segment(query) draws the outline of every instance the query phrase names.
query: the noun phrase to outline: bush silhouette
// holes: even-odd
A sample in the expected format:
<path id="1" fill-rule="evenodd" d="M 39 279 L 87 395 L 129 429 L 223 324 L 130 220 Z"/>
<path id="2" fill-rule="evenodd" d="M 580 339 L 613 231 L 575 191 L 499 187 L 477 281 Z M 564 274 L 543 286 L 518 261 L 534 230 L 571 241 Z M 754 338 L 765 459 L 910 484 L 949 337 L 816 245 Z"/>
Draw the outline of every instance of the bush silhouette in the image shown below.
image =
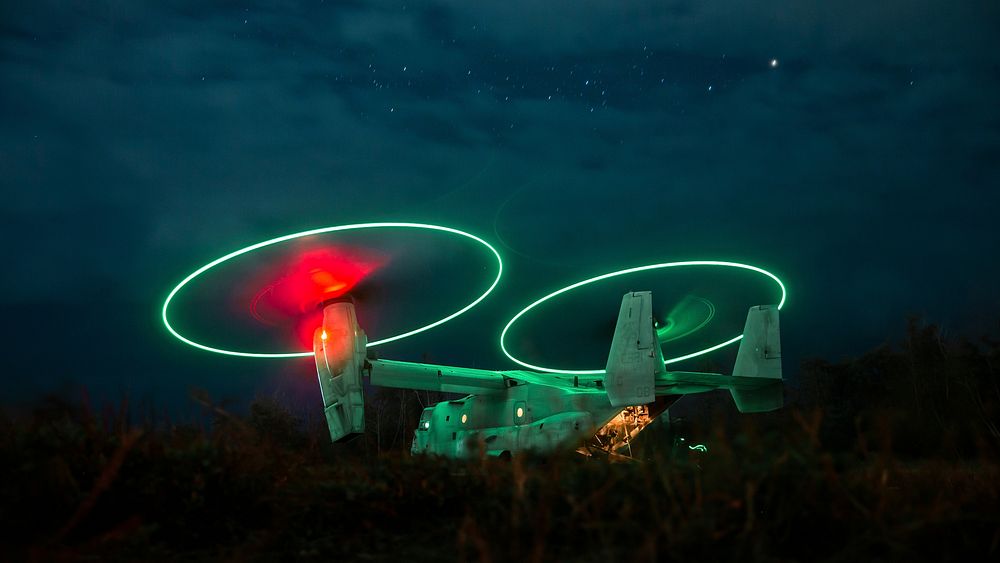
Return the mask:
<path id="1" fill-rule="evenodd" d="M 708 559 L 716 561 L 777 560 L 980 560 L 996 557 L 1000 531 L 1000 467 L 997 463 L 997 342 L 973 343 L 944 339 L 936 327 L 913 322 L 901 347 L 884 346 L 854 360 L 836 363 L 814 360 L 802 365 L 799 385 L 786 409 L 772 414 L 734 416 L 728 401 L 707 402 L 708 409 L 689 421 L 690 433 L 708 446 L 708 452 L 651 447 L 637 453 L 644 463 L 611 463 L 574 454 L 460 461 L 408 455 L 409 441 L 421 408 L 440 398 L 395 389 L 370 393 L 367 436 L 348 444 L 330 444 L 322 418 L 298 418 L 272 398 L 257 398 L 244 417 L 233 415 L 201 393 L 194 394 L 209 416 L 209 424 L 129 423 L 127 404 L 95 414 L 86 404 L 49 397 L 28 413 L 0 413 L 0 524 L 3 559 L 399 559 L 531 560 Z M 667 435 L 650 433 L 642 439 L 658 440 Z"/>

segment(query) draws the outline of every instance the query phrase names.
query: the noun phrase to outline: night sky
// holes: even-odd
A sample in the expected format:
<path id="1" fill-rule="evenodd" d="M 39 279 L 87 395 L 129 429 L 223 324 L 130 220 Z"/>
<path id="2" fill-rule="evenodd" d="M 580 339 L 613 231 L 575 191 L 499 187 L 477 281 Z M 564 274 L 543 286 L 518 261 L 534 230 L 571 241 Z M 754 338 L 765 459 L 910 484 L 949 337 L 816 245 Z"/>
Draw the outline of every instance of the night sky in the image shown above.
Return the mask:
<path id="1" fill-rule="evenodd" d="M 503 369 L 517 368 L 499 354 L 496 339 L 506 320 L 534 298 L 588 276 L 646 263 L 698 259 L 747 261 L 783 277 L 790 297 L 782 319 L 786 374 L 794 380 L 802 358 L 845 359 L 902 336 L 908 314 L 942 324 L 947 334 L 975 336 L 998 330 L 1000 229 L 1000 6 L 988 1 L 695 2 L 683 1 L 194 2 L 129 2 L 5 2 L 0 5 L 0 221 L 4 252 L 0 294 L 4 357 L 2 397 L 11 401 L 80 388 L 113 399 L 124 393 L 162 405 L 181 404 L 195 385 L 239 404 L 259 393 L 319 402 L 310 361 L 230 359 L 190 349 L 169 337 L 158 320 L 162 300 L 175 284 L 204 262 L 257 241 L 307 228 L 373 221 L 427 221 L 465 229 L 492 242 L 505 257 L 505 278 L 493 296 L 454 324 L 384 349 L 382 356 Z M 450 302 L 442 286 L 419 280 L 429 307 Z"/>

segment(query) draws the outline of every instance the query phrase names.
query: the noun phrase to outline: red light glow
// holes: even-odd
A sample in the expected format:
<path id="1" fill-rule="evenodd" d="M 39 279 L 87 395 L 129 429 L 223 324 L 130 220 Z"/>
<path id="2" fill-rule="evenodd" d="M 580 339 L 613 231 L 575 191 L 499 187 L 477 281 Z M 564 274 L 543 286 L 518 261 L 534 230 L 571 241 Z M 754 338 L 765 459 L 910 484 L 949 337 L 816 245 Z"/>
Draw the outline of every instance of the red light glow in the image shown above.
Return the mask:
<path id="1" fill-rule="evenodd" d="M 291 322 L 295 326 L 296 340 L 307 348 L 311 348 L 315 330 L 322 325 L 323 312 L 316 307 L 324 301 L 345 295 L 370 274 L 385 264 L 386 260 L 382 257 L 335 247 L 328 247 L 301 252 L 275 268 L 254 285 L 261 288 L 253 295 L 249 308 L 251 315 L 260 323 L 271 326 L 287 326 Z"/>
<path id="2" fill-rule="evenodd" d="M 315 331 L 323 325 L 323 314 L 322 310 L 318 310 L 305 313 L 300 315 L 300 318 L 295 321 L 295 326 L 294 330 L 296 341 L 304 346 L 311 348 Z"/>

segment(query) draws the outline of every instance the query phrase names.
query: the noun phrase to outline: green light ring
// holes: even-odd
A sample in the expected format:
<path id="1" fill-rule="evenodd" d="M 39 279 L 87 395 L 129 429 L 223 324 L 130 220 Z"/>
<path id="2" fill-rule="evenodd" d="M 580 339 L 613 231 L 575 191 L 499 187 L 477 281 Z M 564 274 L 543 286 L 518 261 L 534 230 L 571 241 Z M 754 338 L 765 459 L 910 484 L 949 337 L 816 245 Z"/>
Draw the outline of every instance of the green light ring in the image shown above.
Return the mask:
<path id="1" fill-rule="evenodd" d="M 485 240 L 464 231 L 444 226 L 416 223 L 378 222 L 325 227 L 304 231 L 271 239 L 237 250 L 210 262 L 191 273 L 172 289 L 165 300 L 162 309 L 162 321 L 168 331 L 182 342 L 203 350 L 226 355 L 259 358 L 292 358 L 312 356 L 314 352 L 259 353 L 235 351 L 212 347 L 194 341 L 185 337 L 172 327 L 168 319 L 168 308 L 175 295 L 186 285 L 197 277 L 215 266 L 234 258 L 261 248 L 298 238 L 331 232 L 372 228 L 413 228 L 440 231 L 463 236 L 481 244 L 491 251 L 496 258 L 498 269 L 495 279 L 486 291 L 476 299 L 461 309 L 439 320 L 419 328 L 397 335 L 368 343 L 368 348 L 406 338 L 441 325 L 463 314 L 478 304 L 494 290 L 501 279 L 503 268 L 502 260 L 497 250 Z"/>
<path id="2" fill-rule="evenodd" d="M 682 261 L 649 265 L 626 269 L 601 275 L 581 281 L 553 292 L 535 301 L 519 312 L 509 321 L 501 332 L 500 345 L 502 352 L 512 361 L 526 368 L 542 372 L 573 375 L 597 375 L 605 373 L 605 370 L 570 370 L 556 369 L 533 365 L 520 360 L 508 351 L 505 342 L 506 335 L 515 322 L 530 310 L 552 298 L 586 285 L 614 277 L 644 271 L 663 268 L 691 266 L 713 266 L 730 267 L 750 270 L 764 275 L 774 280 L 781 289 L 781 299 L 778 305 L 780 311 L 786 300 L 786 288 L 779 278 L 773 274 L 759 267 L 740 263 L 719 261 Z M 739 341 L 743 338 L 742 334 L 721 343 L 690 354 L 665 360 L 664 365 L 674 363 L 709 353 Z"/>

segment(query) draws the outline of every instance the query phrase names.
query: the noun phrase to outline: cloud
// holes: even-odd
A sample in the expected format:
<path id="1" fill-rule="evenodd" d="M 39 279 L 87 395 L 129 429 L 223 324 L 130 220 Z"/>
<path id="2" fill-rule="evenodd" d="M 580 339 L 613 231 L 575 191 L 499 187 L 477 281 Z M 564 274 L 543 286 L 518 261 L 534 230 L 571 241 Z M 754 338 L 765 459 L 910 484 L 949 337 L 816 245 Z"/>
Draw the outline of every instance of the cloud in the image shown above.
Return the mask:
<path id="1" fill-rule="evenodd" d="M 624 3 L 604 0 L 537 2 L 488 0 L 472 3 L 455 0 L 440 1 L 454 16 L 456 30 L 463 39 L 484 35 L 507 51 L 533 51 L 541 56 L 605 52 L 645 46 L 659 50 L 739 55 L 764 61 L 787 53 L 791 57 L 821 54 L 853 55 L 904 64 L 954 62 L 955 55 L 989 62 L 988 46 L 993 44 L 998 7 L 970 1 L 950 3 L 946 8 L 931 0 L 912 1 L 896 0 L 874 4 L 858 0 L 833 4 L 819 1 L 789 3 L 772 6 L 727 0 L 706 2 L 653 0 Z"/>
<path id="2" fill-rule="evenodd" d="M 1000 130 L 1000 86 L 991 54 L 996 52 L 995 7 L 968 2 L 943 7 L 933 2 L 761 5 L 732 2 L 441 2 L 417 5 L 388 2 L 231 4 L 109 2 L 68 10 L 51 4 L 4 5 L 0 14 L 0 173 L 6 183 L 3 237 L 17 242 L 11 272 L 0 285 L 4 299 L 13 302 L 70 294 L 82 287 L 122 299 L 155 300 L 166 285 L 194 264 L 262 238 L 308 227 L 383 218 L 437 220 L 489 235 L 495 226 L 514 262 L 542 280 L 571 281 L 578 271 L 631 265 L 641 260 L 705 257 L 762 260 L 785 271 L 807 307 L 847 309 L 870 282 L 872 294 L 894 296 L 884 319 L 932 299 L 938 311 L 972 308 L 992 296 L 983 284 L 958 280 L 959 302 L 936 291 L 949 275 L 943 269 L 912 278 L 906 290 L 897 290 L 900 274 L 937 260 L 968 272 L 969 280 L 997 273 L 981 256 L 1000 241 L 992 228 Z"/>

